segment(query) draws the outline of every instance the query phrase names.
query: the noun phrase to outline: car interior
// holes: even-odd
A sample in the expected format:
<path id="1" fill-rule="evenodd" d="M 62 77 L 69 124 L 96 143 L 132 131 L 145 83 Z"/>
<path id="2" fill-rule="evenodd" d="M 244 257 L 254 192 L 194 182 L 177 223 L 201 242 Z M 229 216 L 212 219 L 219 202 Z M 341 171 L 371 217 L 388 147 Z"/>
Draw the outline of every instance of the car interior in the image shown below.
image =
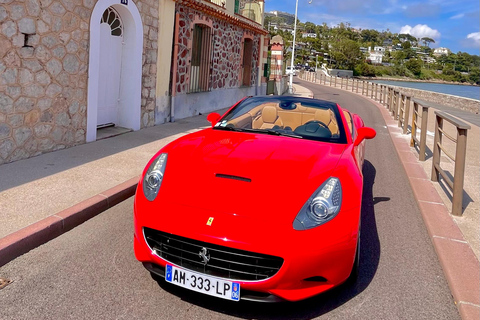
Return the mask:
<path id="1" fill-rule="evenodd" d="M 220 124 L 220 126 L 228 126 L 237 128 L 254 129 L 272 129 L 278 131 L 288 132 L 306 137 L 319 138 L 331 138 L 338 137 L 339 133 L 339 127 L 334 112 L 328 107 L 322 108 L 306 105 L 299 102 L 283 101 L 281 102 L 266 102 L 252 108 L 251 110 Z"/>

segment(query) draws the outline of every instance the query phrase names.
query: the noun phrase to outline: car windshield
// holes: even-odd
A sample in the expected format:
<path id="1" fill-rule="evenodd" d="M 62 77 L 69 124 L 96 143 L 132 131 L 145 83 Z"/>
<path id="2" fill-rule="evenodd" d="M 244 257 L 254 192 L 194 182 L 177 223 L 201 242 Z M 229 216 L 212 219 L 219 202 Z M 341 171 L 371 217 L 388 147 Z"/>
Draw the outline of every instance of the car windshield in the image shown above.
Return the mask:
<path id="1" fill-rule="evenodd" d="M 337 143 L 346 143 L 345 129 L 344 130 L 337 106 L 334 102 L 288 96 L 280 97 L 252 97 L 245 99 L 218 121 L 213 129 L 258 133 L 271 135 L 282 136 L 299 139 L 304 139 Z"/>

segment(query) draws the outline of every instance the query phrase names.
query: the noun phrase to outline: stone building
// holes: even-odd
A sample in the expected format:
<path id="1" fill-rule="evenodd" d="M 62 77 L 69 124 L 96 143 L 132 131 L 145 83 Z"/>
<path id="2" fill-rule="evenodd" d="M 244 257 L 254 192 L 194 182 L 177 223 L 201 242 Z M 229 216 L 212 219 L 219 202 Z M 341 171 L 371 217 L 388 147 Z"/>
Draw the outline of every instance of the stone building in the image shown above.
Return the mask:
<path id="1" fill-rule="evenodd" d="M 268 42 L 264 39 L 268 33 L 263 28 L 263 0 L 246 1 L 242 0 L 215 0 L 209 1 L 187 0 L 175 0 L 175 5 L 170 7 L 171 12 L 175 17 L 172 33 L 173 53 L 174 57 L 172 68 L 173 77 L 170 82 L 170 101 L 164 98 L 159 97 L 157 119 L 179 119 L 228 107 L 243 97 L 251 95 L 266 94 L 266 81 L 262 79 L 263 71 L 263 65 L 267 58 Z"/>
<path id="2" fill-rule="evenodd" d="M 225 107 L 246 95 L 262 94 L 265 90 L 264 80 L 260 77 L 267 47 L 263 27 L 263 0 L 23 0 L 0 0 L 0 164 L 97 140 L 100 127 L 112 125 L 134 130 Z"/>
<path id="3" fill-rule="evenodd" d="M 97 125 L 111 123 L 134 130 L 154 124 L 158 20 L 158 1 L 152 0 L 140 1 L 122 0 L 85 0 L 81 1 L 65 0 L 2 0 L 0 8 L 0 164 L 17 160 L 91 141 L 96 140 Z"/>

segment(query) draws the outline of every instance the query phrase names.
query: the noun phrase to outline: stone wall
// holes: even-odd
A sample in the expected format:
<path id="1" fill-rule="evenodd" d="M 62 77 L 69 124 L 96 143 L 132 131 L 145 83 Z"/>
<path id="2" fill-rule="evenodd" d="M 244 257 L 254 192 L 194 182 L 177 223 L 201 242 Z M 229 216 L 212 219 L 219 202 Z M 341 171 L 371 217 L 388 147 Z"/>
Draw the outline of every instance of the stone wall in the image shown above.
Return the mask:
<path id="1" fill-rule="evenodd" d="M 84 143 L 86 130 L 89 30 L 90 17 L 97 1 L 93 0 L 75 1 L 71 0 L 0 0 L 0 164 L 18 160 Z M 157 44 L 158 24 L 158 2 L 154 0 L 136 1 L 144 26 L 144 33 L 142 93 L 142 127 L 154 125 Z"/>
<path id="2" fill-rule="evenodd" d="M 190 52 L 188 49 L 189 42 L 192 41 L 193 33 L 189 26 L 196 17 L 212 22 L 213 42 L 214 42 L 211 87 L 213 90 L 220 89 L 227 89 L 240 87 L 239 73 L 242 68 L 241 45 L 244 34 L 244 30 L 223 20 L 211 17 L 202 12 L 176 4 L 176 10 L 180 13 L 179 30 L 179 44 L 178 64 L 176 80 L 176 89 L 177 93 L 188 93 L 190 65 Z M 253 38 L 253 50 L 251 80 L 251 86 L 257 85 L 257 65 L 259 57 L 260 34 L 252 34 Z"/>
<path id="3" fill-rule="evenodd" d="M 439 104 L 453 107 L 474 113 L 479 114 L 480 101 L 478 100 L 472 99 L 446 94 L 409 88 L 392 86 L 397 90 L 406 95 L 423 100 Z"/>

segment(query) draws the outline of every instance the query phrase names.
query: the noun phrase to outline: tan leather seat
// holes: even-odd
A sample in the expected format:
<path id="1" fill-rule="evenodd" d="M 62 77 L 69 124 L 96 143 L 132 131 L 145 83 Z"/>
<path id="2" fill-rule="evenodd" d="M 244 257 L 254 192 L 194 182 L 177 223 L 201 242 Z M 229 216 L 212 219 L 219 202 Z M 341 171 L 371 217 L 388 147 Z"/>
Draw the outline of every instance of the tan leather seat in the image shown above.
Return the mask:
<path id="1" fill-rule="evenodd" d="M 251 126 L 255 129 L 270 129 L 274 127 L 274 126 L 278 126 L 283 127 L 283 123 L 281 118 L 278 115 L 277 110 L 275 107 L 271 106 L 265 106 L 261 112 L 261 116 L 253 120 L 253 125 Z"/>
<path id="2" fill-rule="evenodd" d="M 353 138 L 353 126 L 352 117 L 349 111 L 343 110 L 344 115 L 350 132 Z"/>
<path id="3" fill-rule="evenodd" d="M 326 125 L 329 129 L 331 131 L 332 135 L 338 134 L 338 126 L 335 120 L 335 118 L 333 112 L 329 109 L 327 110 L 317 110 L 315 113 L 314 120 L 316 120 L 320 121 Z"/>

